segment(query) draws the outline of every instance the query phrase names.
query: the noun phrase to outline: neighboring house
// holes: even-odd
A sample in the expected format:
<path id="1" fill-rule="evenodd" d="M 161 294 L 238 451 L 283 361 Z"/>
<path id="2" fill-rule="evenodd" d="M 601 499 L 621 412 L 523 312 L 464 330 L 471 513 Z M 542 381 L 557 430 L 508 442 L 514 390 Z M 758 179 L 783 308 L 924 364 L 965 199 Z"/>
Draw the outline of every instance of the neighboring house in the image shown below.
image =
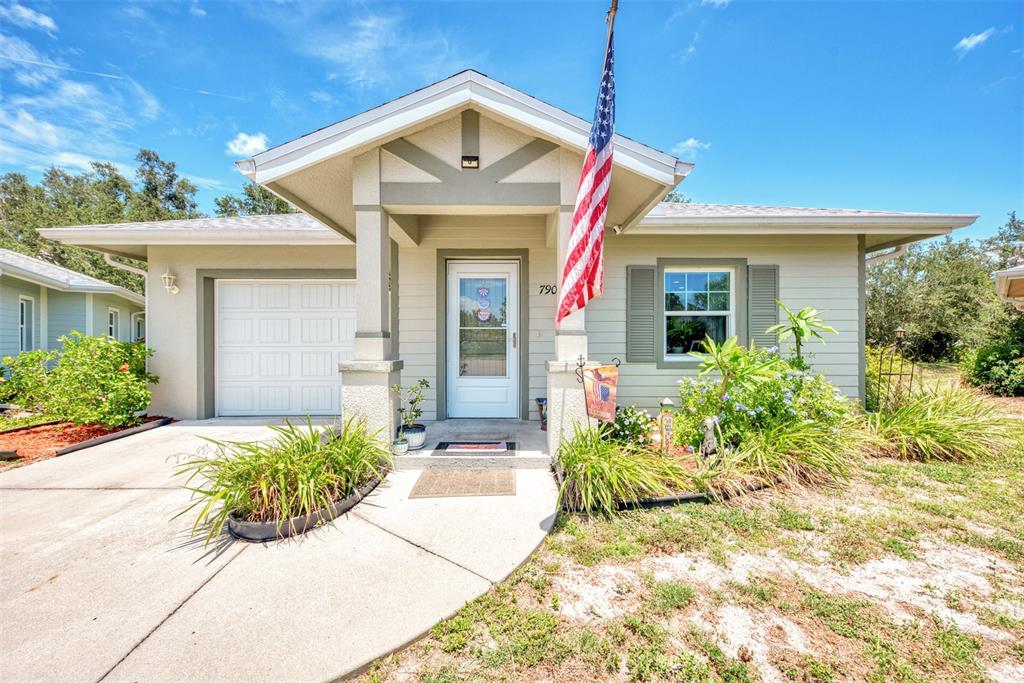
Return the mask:
<path id="1" fill-rule="evenodd" d="M 1019 310 L 1024 311 L 1024 266 L 1018 266 L 1005 270 L 999 271 L 995 274 L 997 294 L 1004 300 L 1013 305 Z"/>
<path id="2" fill-rule="evenodd" d="M 0 356 L 14 356 L 23 351 L 35 349 L 60 349 L 59 338 L 75 331 L 90 335 L 108 334 L 122 341 L 133 341 L 145 337 L 145 300 L 143 296 L 126 289 L 42 260 L 0 248 Z"/>
<path id="3" fill-rule="evenodd" d="M 866 255 L 971 225 L 977 217 L 859 210 L 660 203 L 692 170 L 693 164 L 617 134 L 605 243 L 605 294 L 554 329 L 556 295 L 590 123 L 474 71 L 467 71 L 237 163 L 243 174 L 301 209 L 305 214 L 77 227 L 42 231 L 49 238 L 149 261 L 149 344 L 157 349 L 151 368 L 162 380 L 154 389 L 154 412 L 186 418 L 220 415 L 338 414 L 366 416 L 373 425 L 392 430 L 395 416 L 391 384 L 430 380 L 423 418 L 500 417 L 537 419 L 534 397 L 548 396 L 552 441 L 582 414 L 584 397 L 576 376 L 577 358 L 621 362 L 618 400 L 654 410 L 662 398 L 677 396 L 677 379 L 698 371 L 692 352 L 706 334 L 769 346 L 777 342 L 764 331 L 778 320 L 777 298 L 791 307 L 815 306 L 839 332 L 811 349 L 811 363 L 854 399 L 863 397 L 864 273 Z"/>

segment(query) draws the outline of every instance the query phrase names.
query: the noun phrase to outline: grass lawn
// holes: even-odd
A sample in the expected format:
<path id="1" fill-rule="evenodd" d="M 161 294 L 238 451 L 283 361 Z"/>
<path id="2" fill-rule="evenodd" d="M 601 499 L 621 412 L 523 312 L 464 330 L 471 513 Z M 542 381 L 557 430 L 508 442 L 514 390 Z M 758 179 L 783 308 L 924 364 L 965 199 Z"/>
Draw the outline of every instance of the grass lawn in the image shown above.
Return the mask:
<path id="1" fill-rule="evenodd" d="M 25 417 L 9 417 L 0 413 L 0 432 L 6 431 L 12 429 L 37 425 L 52 421 L 52 417 L 41 414 L 35 414 Z"/>
<path id="2" fill-rule="evenodd" d="M 690 505 L 626 513 L 607 520 L 563 515 L 555 532 L 520 571 L 437 627 L 427 638 L 374 665 L 363 681 L 621 681 L 664 680 L 699 681 L 1024 681 L 1024 454 L 1002 462 L 964 465 L 870 460 L 858 468 L 851 484 L 843 490 L 770 491 L 713 506 Z"/>

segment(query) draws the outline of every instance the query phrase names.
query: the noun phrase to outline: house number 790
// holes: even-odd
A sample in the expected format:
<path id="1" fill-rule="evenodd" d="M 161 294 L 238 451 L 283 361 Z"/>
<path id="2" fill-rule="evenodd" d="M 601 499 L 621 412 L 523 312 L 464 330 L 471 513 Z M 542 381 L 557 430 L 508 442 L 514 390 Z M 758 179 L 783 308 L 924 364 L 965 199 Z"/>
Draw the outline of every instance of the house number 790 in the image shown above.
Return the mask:
<path id="1" fill-rule="evenodd" d="M 556 286 L 548 284 L 546 285 L 539 285 L 539 294 L 544 295 L 552 295 L 556 294 Z"/>

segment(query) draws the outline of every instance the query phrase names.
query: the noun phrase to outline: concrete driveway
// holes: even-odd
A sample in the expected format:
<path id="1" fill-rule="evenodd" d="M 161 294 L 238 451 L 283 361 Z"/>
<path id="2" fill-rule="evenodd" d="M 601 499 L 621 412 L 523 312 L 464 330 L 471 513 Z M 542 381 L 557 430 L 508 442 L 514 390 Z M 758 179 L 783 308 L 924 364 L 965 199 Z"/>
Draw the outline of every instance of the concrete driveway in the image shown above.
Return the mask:
<path id="1" fill-rule="evenodd" d="M 407 499 L 419 470 L 394 471 L 380 488 L 342 520 L 295 540 L 258 546 L 225 540 L 207 548 L 189 536 L 190 519 L 171 519 L 189 500 L 172 476 L 175 461 L 203 446 L 200 436 L 241 440 L 264 438 L 271 433 L 265 427 L 241 420 L 184 422 L 0 474 L 0 672 L 4 681 L 320 681 L 338 678 L 409 642 L 516 569 L 542 540 L 554 522 L 556 490 L 549 472 L 539 469 L 517 469 L 517 496 Z"/>

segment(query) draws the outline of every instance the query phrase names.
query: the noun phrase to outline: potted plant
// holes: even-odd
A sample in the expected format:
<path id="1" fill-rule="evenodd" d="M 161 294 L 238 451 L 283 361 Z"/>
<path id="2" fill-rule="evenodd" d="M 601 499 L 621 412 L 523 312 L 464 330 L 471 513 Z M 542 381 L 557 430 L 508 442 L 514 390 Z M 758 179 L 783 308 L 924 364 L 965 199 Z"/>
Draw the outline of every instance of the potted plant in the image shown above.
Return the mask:
<path id="1" fill-rule="evenodd" d="M 422 448 L 425 442 L 426 426 L 415 421 L 423 415 L 420 405 L 424 399 L 423 390 L 430 387 L 429 380 L 422 378 L 407 390 L 405 399 L 407 407 L 399 407 L 400 421 L 397 435 L 399 440 L 404 439 L 408 441 L 408 450 L 418 450 Z M 402 389 L 400 385 L 394 385 L 392 389 L 402 400 Z"/>
<path id="2" fill-rule="evenodd" d="M 409 443 L 407 439 L 401 435 L 392 440 L 392 453 L 396 456 L 401 456 L 406 454 L 409 449 Z"/>

